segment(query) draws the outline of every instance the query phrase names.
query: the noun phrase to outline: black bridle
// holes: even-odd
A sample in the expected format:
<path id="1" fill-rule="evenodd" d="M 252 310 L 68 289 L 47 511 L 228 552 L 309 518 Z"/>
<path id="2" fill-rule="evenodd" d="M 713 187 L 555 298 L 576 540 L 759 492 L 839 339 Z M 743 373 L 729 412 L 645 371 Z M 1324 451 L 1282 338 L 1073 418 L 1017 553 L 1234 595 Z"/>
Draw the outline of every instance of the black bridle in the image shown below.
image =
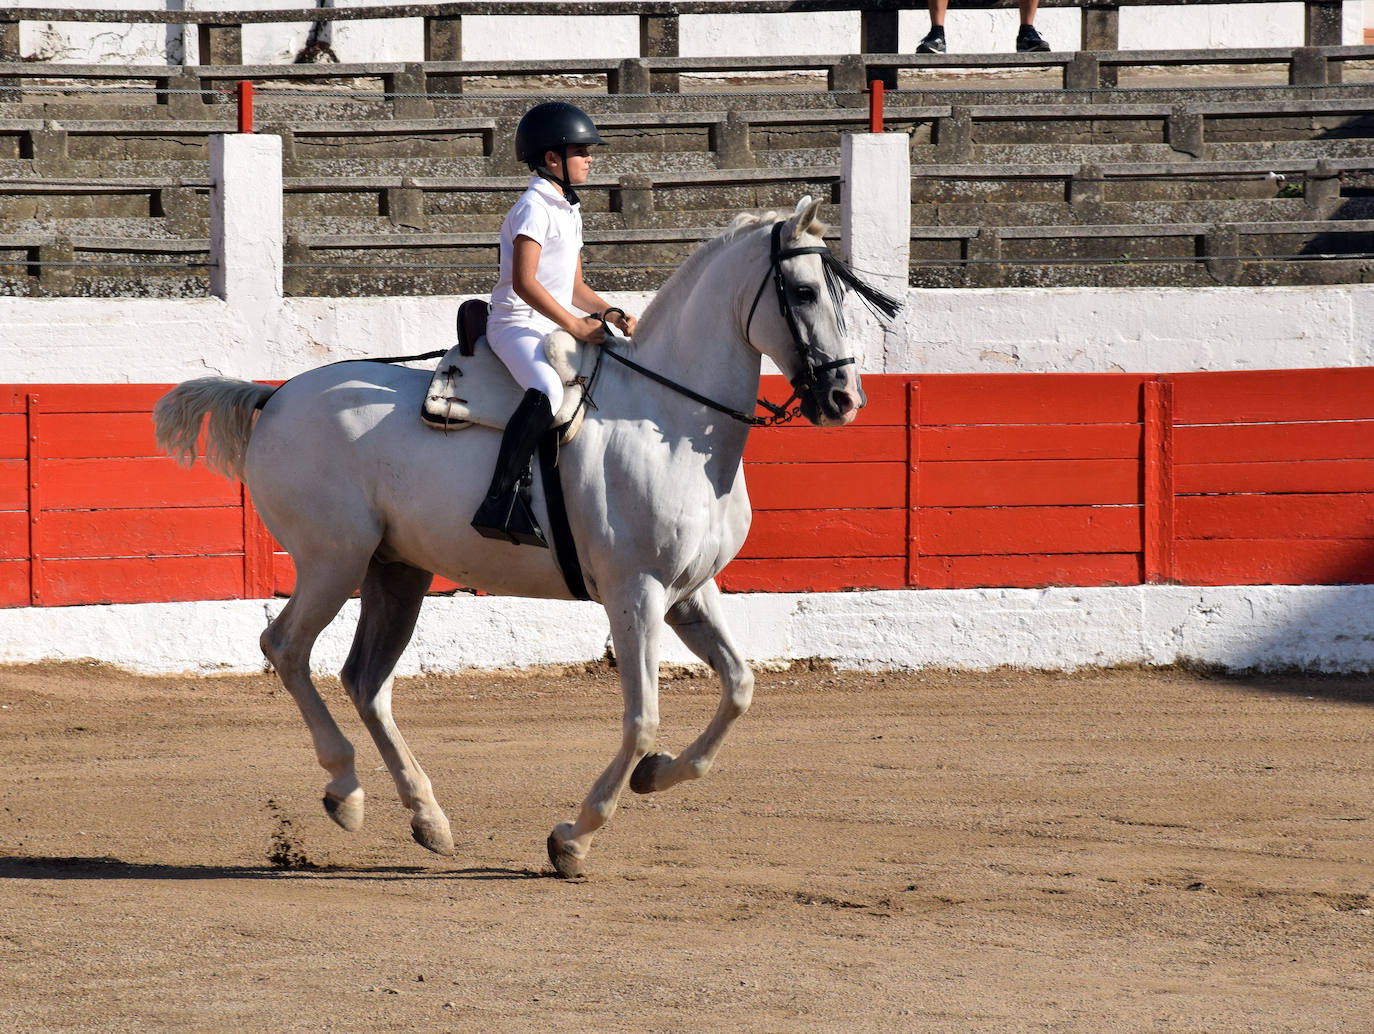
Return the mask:
<path id="1" fill-rule="evenodd" d="M 812 254 L 823 255 L 822 261 L 836 262 L 827 246 L 821 245 L 783 249 L 781 241 L 783 223 L 778 221 L 771 231 L 770 264 L 753 299 L 745 325 L 745 338 L 747 342 L 753 318 L 771 277 L 781 313 L 789 330 L 801 364 L 801 371 L 790 382 L 794 392 L 779 408 L 760 398 L 759 403 L 773 413 L 772 421 L 781 423 L 795 418 L 801 411 L 801 406 L 789 413 L 787 407 L 800 398 L 804 389 L 819 410 L 822 393 L 819 378 L 830 371 L 857 362 L 854 356 L 818 364 L 814 360 L 809 343 L 805 341 L 794 309 L 789 299 L 782 263 L 789 258 Z M 827 264 L 827 284 L 840 330 L 844 329 L 842 309 L 843 290 L 829 277 Z"/>
<path id="2" fill-rule="evenodd" d="M 900 303 L 885 293 L 863 282 L 833 256 L 826 245 L 783 248 L 781 242 L 784 222 L 779 221 L 772 227 L 769 266 L 753 299 L 745 325 L 745 338 L 748 342 L 752 320 L 770 280 L 774 285 L 780 311 L 787 325 L 801 364 L 801 371 L 789 382 L 793 389 L 791 396 L 780 406 L 759 397 L 757 404 L 771 413 L 767 418 L 750 415 L 712 400 L 632 361 L 608 346 L 614 336 L 606 322 L 606 315 L 623 310 L 609 309 L 601 316 L 608 336 L 601 352 L 631 369 L 701 404 L 751 426 L 763 426 L 787 423 L 802 415 L 803 405 L 791 406 L 803 397 L 803 390 L 819 410 L 824 392 L 819 381 L 822 375 L 856 362 L 855 356 L 816 364 L 789 298 L 782 263 L 791 258 L 812 254 L 821 255 L 827 286 L 841 334 L 844 330 L 842 302 L 846 286 L 852 287 L 881 318 L 890 319 L 899 309 Z"/>

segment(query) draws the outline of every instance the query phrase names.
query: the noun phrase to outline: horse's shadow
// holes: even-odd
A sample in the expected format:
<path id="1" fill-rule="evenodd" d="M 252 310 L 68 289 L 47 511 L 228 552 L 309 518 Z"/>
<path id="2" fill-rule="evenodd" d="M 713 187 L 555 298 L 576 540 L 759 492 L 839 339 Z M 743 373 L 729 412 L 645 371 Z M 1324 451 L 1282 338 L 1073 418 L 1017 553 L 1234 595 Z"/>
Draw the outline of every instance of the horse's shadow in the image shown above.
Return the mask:
<path id="1" fill-rule="evenodd" d="M 259 880 L 308 879 L 345 880 L 520 880 L 553 878 L 553 872 L 522 868 L 477 867 L 449 870 L 438 870 L 415 866 L 347 866 L 307 864 L 293 867 L 266 865 L 182 865 L 127 861 L 109 856 L 56 856 L 0 855 L 0 880 L 30 879 L 35 880 L 201 880 L 224 879 Z"/>

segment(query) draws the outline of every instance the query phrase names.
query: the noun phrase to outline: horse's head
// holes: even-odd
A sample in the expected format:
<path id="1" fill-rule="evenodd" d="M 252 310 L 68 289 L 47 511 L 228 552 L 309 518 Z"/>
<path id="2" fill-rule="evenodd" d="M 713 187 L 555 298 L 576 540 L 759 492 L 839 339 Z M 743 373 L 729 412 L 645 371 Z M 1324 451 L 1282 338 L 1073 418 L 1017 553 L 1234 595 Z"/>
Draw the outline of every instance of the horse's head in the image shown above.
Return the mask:
<path id="1" fill-rule="evenodd" d="M 850 344 L 847 338 L 842 306 L 846 287 L 856 288 L 869 304 L 888 316 L 896 313 L 896 301 L 862 283 L 831 254 L 821 239 L 826 227 L 816 219 L 820 203 L 804 196 L 789 219 L 773 223 L 766 233 L 752 235 L 768 243 L 767 269 L 750 299 L 744 322 L 746 340 L 761 353 L 768 356 L 789 379 L 806 418 L 817 426 L 842 426 L 853 421 L 866 401 Z M 772 295 L 777 304 L 768 304 L 765 295 Z"/>

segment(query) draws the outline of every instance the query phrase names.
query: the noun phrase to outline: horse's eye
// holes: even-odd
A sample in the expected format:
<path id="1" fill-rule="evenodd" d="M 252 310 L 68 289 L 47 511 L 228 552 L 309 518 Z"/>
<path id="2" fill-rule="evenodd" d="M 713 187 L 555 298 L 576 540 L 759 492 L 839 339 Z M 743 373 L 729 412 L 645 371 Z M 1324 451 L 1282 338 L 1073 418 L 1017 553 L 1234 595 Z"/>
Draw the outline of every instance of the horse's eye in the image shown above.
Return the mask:
<path id="1" fill-rule="evenodd" d="M 814 288 L 809 286 L 801 285 L 796 287 L 794 291 L 797 302 L 801 304 L 813 304 L 817 299 L 817 294 Z"/>

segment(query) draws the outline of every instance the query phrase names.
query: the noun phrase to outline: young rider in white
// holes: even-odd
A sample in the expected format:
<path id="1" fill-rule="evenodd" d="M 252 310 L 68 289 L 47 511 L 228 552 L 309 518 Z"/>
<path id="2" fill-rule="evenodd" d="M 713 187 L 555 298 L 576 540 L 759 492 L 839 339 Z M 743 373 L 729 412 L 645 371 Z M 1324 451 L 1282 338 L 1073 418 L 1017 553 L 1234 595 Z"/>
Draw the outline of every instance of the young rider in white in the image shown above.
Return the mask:
<path id="1" fill-rule="evenodd" d="M 583 281 L 581 261 L 582 221 L 575 187 L 586 182 L 592 163 L 589 147 L 604 143 L 591 119 L 580 108 L 564 102 L 544 102 L 524 114 L 516 132 L 516 156 L 532 170 L 529 186 L 507 215 L 501 228 L 499 281 L 492 295 L 487 330 L 488 343 L 526 392 L 504 433 L 491 486 L 471 523 L 483 535 L 531 545 L 547 545 L 519 484 L 540 439 L 563 401 L 563 384 L 544 354 L 543 338 L 559 327 L 582 340 L 599 343 L 604 333 L 600 315 L 610 306 Z M 624 334 L 633 335 L 636 319 L 612 313 L 614 323 Z M 575 315 L 574 308 L 590 315 Z"/>

